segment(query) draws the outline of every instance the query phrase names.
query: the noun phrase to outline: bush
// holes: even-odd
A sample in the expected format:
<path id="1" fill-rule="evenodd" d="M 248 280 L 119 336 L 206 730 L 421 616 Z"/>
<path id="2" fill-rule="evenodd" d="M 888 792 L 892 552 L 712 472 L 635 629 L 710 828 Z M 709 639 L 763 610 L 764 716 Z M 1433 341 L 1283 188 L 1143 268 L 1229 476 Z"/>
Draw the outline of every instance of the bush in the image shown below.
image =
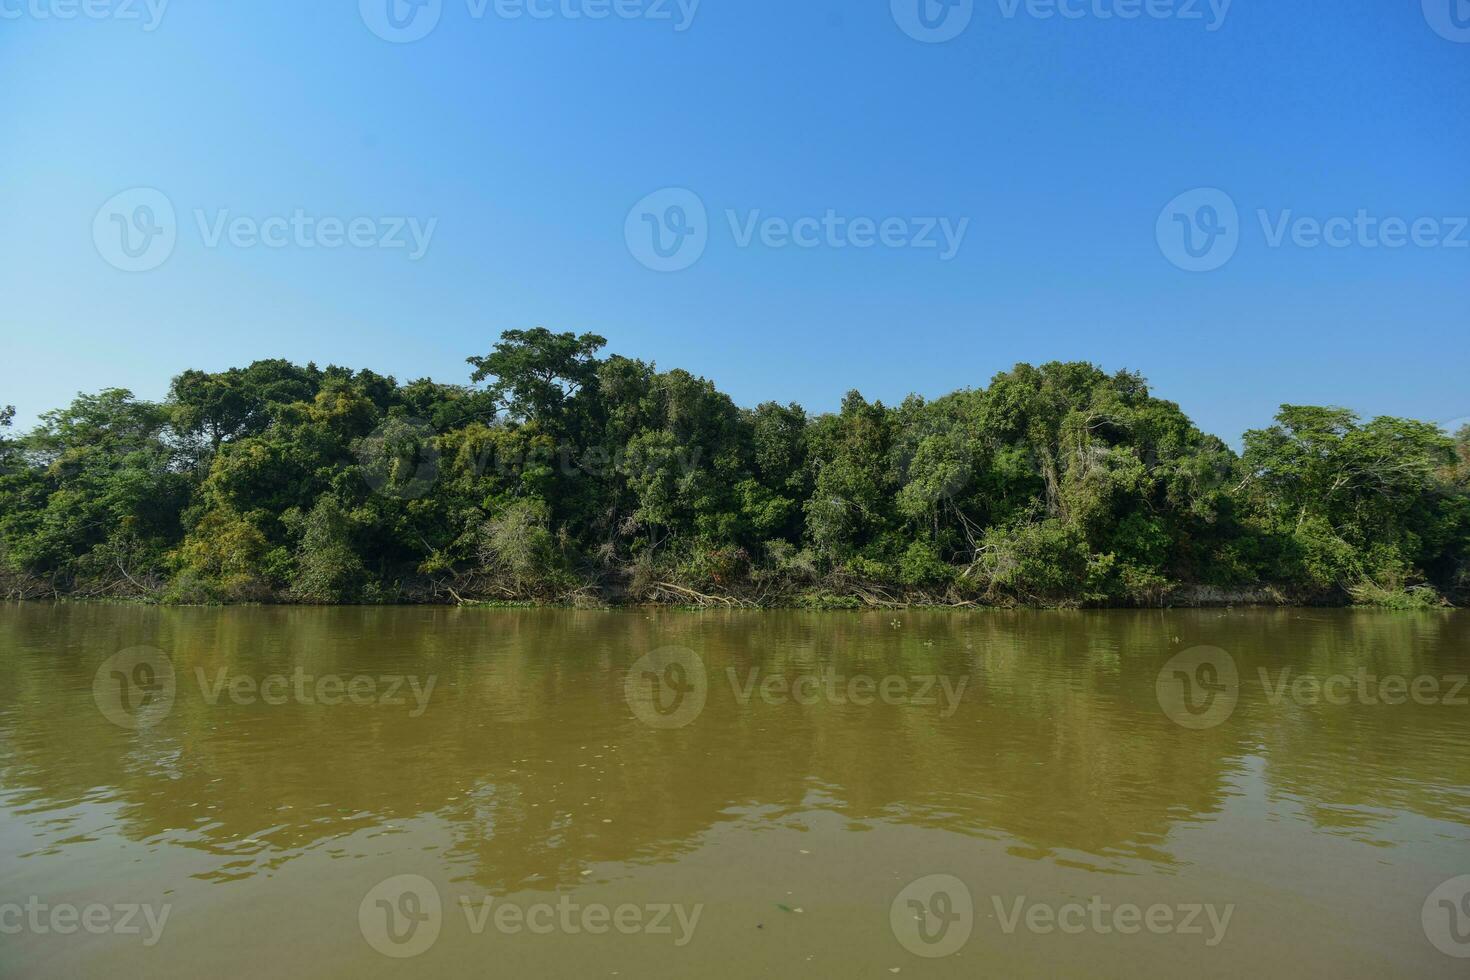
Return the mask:
<path id="1" fill-rule="evenodd" d="M 934 547 L 927 541 L 915 541 L 910 544 L 899 562 L 899 578 L 906 585 L 918 587 L 942 586 L 952 580 L 954 573 L 953 567 L 942 561 Z"/>
<path id="2" fill-rule="evenodd" d="M 540 501 L 514 501 L 494 517 L 482 523 L 478 530 L 478 556 L 482 569 L 515 595 L 531 595 L 543 590 L 554 579 L 557 566 L 553 536 L 549 528 L 549 517 L 546 505 Z"/>
<path id="3" fill-rule="evenodd" d="M 1103 583 L 1113 564 L 1112 555 L 1095 556 L 1089 551 L 1082 531 L 1058 519 L 1007 529 L 994 529 L 986 533 L 982 546 L 977 571 L 993 596 L 1032 602 L 1098 601 L 1105 597 Z"/>
<path id="4" fill-rule="evenodd" d="M 297 551 L 296 571 L 290 590 L 292 598 L 303 603 L 346 603 L 362 601 L 364 588 L 368 583 L 367 570 L 351 545 L 349 517 L 333 494 L 326 494 L 321 497 L 307 516 L 293 520 L 302 536 Z"/>

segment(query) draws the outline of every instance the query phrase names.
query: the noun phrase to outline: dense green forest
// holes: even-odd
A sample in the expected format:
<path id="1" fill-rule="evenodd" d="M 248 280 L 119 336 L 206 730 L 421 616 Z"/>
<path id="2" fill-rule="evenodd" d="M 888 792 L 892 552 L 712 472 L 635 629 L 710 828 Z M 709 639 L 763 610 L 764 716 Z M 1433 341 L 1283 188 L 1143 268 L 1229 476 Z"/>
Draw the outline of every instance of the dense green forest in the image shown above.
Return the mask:
<path id="1" fill-rule="evenodd" d="M 796 404 L 740 408 L 704 378 L 602 353 L 603 338 L 537 329 L 507 332 L 460 386 L 273 359 L 218 373 L 183 372 L 160 404 L 111 388 L 46 414 L 31 433 L 15 433 L 10 409 L 0 415 L 0 591 L 14 598 L 90 596 L 192 603 L 259 601 L 318 603 L 508 601 L 853 604 L 906 602 L 1147 605 L 1211 602 L 1353 602 L 1405 606 L 1458 604 L 1470 597 L 1470 427 L 1452 435 L 1431 424 L 1396 418 L 1359 419 L 1347 409 L 1284 405 L 1272 427 L 1245 433 L 1242 454 L 1194 427 L 1175 404 L 1152 397 L 1142 376 L 1078 363 L 1020 364 L 979 388 L 887 406 L 850 392 L 836 414 L 810 416 Z"/>

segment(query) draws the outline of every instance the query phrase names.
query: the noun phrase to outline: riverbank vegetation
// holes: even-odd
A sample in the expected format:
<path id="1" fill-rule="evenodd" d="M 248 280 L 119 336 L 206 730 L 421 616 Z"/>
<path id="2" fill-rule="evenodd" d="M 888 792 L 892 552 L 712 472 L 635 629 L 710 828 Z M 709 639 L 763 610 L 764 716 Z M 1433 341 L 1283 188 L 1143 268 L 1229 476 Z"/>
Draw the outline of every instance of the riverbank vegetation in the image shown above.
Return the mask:
<path id="1" fill-rule="evenodd" d="M 1244 434 L 1241 453 L 1193 426 L 1176 404 L 1152 397 L 1142 376 L 1078 363 L 1020 364 L 979 388 L 887 406 L 850 392 L 835 413 L 811 416 L 794 403 L 741 408 L 704 378 L 604 352 L 602 337 L 512 330 L 486 355 L 470 358 L 470 383 L 400 382 L 372 372 L 268 360 L 218 373 L 183 372 L 160 404 L 114 389 L 81 396 L 22 434 L 0 413 L 0 593 L 16 598 L 87 596 L 182 602 L 328 603 L 522 601 L 839 605 L 933 604 L 1150 605 L 1253 601 L 1428 606 L 1470 600 L 1470 428 L 1452 435 L 1429 423 L 1387 417 L 1364 421 L 1345 409 L 1284 405 L 1272 426 Z"/>

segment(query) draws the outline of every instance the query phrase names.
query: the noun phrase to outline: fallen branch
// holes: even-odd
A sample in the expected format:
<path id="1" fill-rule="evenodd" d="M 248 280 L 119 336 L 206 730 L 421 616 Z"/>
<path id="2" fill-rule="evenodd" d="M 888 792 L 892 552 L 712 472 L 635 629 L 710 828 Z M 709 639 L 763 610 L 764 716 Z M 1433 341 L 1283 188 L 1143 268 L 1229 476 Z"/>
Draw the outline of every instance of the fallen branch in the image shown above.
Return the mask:
<path id="1" fill-rule="evenodd" d="M 689 588 L 665 582 L 656 582 L 654 587 L 692 598 L 701 605 L 706 605 L 718 603 L 729 606 L 742 604 L 738 600 L 728 597 L 704 594 Z"/>

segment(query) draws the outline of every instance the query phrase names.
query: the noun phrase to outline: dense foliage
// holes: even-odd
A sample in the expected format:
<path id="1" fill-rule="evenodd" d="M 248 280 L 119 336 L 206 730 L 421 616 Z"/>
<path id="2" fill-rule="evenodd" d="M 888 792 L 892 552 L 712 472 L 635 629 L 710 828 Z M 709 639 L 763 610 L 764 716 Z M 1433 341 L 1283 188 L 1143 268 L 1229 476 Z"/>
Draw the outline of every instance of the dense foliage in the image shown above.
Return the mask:
<path id="1" fill-rule="evenodd" d="M 620 356 L 601 356 L 603 338 L 535 330 L 508 332 L 487 356 L 471 358 L 471 385 L 450 385 L 272 360 L 214 374 L 191 370 L 177 377 L 162 405 L 116 389 L 81 396 L 24 435 L 11 432 L 11 412 L 0 413 L 0 590 L 15 596 L 127 596 L 179 602 L 253 601 L 338 602 L 518 600 L 718 602 L 1147 604 L 1219 601 L 1352 601 L 1411 606 L 1464 601 L 1470 592 L 1470 428 L 1452 436 L 1430 424 L 1386 417 L 1364 423 L 1344 409 L 1284 405 L 1273 427 L 1244 434 L 1242 454 L 1194 427 L 1175 404 L 1152 397 L 1141 376 L 1080 363 L 1020 364 L 982 388 L 889 407 L 850 392 L 837 413 L 810 417 L 796 404 L 741 409 L 705 379 Z"/>

